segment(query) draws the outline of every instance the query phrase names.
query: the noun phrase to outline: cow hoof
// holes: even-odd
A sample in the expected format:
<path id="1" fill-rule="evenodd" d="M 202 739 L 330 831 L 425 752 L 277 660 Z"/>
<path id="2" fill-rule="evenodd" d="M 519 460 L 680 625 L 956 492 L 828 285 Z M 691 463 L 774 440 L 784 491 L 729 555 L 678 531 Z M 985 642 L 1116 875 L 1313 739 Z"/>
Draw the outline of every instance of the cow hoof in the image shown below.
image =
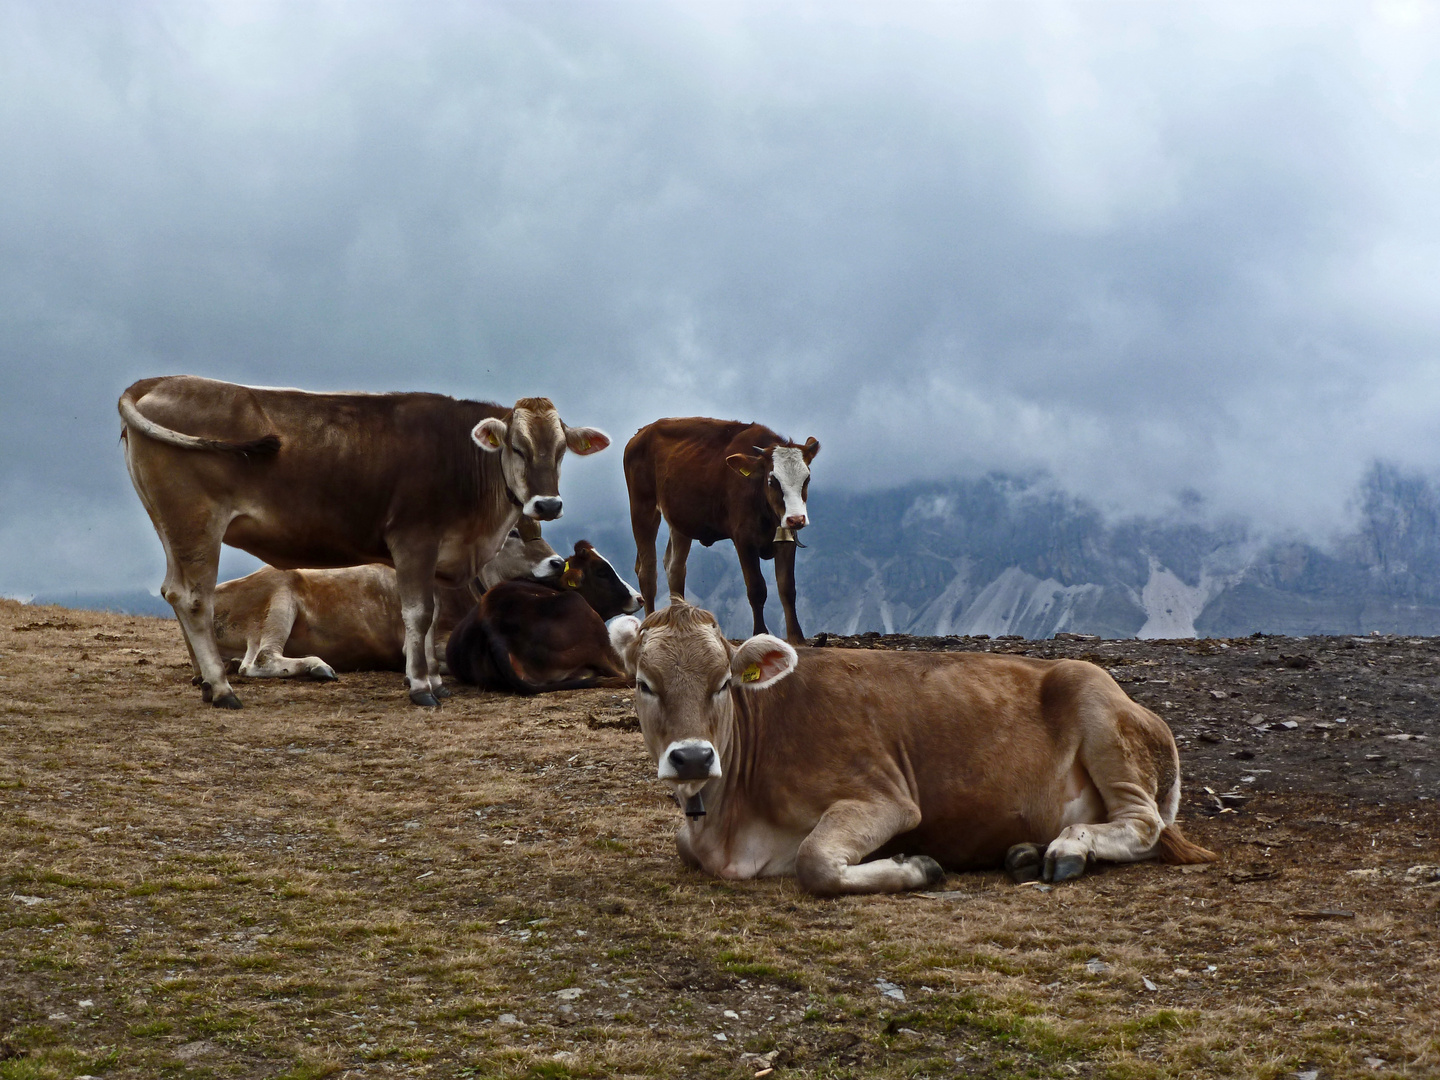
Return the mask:
<path id="1" fill-rule="evenodd" d="M 237 696 L 232 692 L 228 692 L 218 697 L 215 697 L 212 703 L 214 707 L 219 708 L 237 710 L 242 707 L 241 703 Z"/>
<path id="2" fill-rule="evenodd" d="M 444 699 L 452 696 L 452 692 L 449 688 L 442 686 L 434 689 L 433 692 L 434 696 L 438 699 Z"/>
<path id="3" fill-rule="evenodd" d="M 335 671 L 328 665 L 320 665 L 310 669 L 307 673 L 309 678 L 315 681 L 336 681 L 338 677 Z"/>
<path id="4" fill-rule="evenodd" d="M 412 703 L 419 706 L 430 707 L 439 707 L 439 702 L 433 693 L 428 690 L 418 690 L 409 692 L 409 697 Z"/>
<path id="5" fill-rule="evenodd" d="M 1015 883 L 1022 884 L 1040 880 L 1044 867 L 1044 850 L 1040 845 L 1032 843 L 1023 843 L 1012 846 L 1007 852 L 1004 863 L 1005 869 Z"/>
<path id="6" fill-rule="evenodd" d="M 1053 859 L 1047 858 L 1045 862 L 1045 876 L 1046 880 L 1057 883 L 1079 877 L 1085 872 L 1087 861 L 1085 856 L 1073 854 L 1059 856 Z"/>
<path id="7" fill-rule="evenodd" d="M 938 862 L 930 857 L 921 855 L 910 857 L 905 861 L 921 870 L 924 875 L 924 883 L 917 888 L 925 890 L 932 889 L 944 882 L 945 872 Z"/>
<path id="8" fill-rule="evenodd" d="M 200 687 L 204 685 L 204 681 L 200 675 L 196 674 L 191 678 L 191 686 Z"/>

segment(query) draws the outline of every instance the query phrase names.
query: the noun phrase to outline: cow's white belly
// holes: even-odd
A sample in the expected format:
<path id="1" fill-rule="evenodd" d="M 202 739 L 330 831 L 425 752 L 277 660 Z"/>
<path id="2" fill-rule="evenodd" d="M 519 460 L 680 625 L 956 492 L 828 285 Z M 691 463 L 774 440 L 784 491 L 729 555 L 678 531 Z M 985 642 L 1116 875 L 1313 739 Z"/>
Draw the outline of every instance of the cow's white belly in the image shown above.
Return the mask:
<path id="1" fill-rule="evenodd" d="M 738 831 L 732 844 L 725 850 L 716 852 L 715 865 L 711 869 L 716 875 L 724 878 L 741 879 L 770 876 L 788 876 L 794 874 L 798 849 L 805 835 L 787 833 L 770 826 L 755 823 Z"/>

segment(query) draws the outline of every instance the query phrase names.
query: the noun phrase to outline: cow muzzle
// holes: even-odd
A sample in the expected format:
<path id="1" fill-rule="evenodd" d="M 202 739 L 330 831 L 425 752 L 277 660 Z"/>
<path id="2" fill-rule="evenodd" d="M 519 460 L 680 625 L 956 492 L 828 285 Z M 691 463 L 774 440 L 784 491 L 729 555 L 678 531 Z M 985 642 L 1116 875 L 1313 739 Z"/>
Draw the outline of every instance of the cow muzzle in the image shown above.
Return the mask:
<path id="1" fill-rule="evenodd" d="M 688 796 L 698 791 L 705 782 L 722 774 L 714 746 L 708 740 L 688 739 L 672 743 L 660 757 L 658 769 L 658 778 L 674 782 Z"/>
<path id="2" fill-rule="evenodd" d="M 535 496 L 528 500 L 523 509 L 526 516 L 538 521 L 550 521 L 562 517 L 563 501 L 559 496 Z"/>

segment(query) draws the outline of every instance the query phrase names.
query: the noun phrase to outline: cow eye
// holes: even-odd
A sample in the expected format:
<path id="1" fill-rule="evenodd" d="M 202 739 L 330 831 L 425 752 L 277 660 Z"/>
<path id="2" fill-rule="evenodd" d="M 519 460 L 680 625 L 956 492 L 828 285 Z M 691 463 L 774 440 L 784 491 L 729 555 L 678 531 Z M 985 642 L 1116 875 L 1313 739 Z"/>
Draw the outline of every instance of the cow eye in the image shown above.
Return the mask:
<path id="1" fill-rule="evenodd" d="M 517 539 L 520 535 L 517 527 L 509 531 L 508 537 L 512 539 Z"/>
<path id="2" fill-rule="evenodd" d="M 637 679 L 636 684 L 637 690 L 641 693 L 652 697 L 657 696 L 652 688 L 643 680 Z"/>
<path id="3" fill-rule="evenodd" d="M 718 697 L 727 693 L 731 686 L 731 678 L 726 678 L 724 682 L 714 691 L 712 696 Z"/>

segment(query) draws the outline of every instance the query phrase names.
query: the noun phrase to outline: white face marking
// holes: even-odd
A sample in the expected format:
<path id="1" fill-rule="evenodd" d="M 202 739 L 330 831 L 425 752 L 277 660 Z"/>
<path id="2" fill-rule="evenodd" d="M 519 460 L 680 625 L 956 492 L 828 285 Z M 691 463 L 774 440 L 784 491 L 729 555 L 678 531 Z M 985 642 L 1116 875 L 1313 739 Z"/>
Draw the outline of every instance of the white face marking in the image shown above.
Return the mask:
<path id="1" fill-rule="evenodd" d="M 777 447 L 773 452 L 773 474 L 779 482 L 784 502 L 784 523 L 788 524 L 792 518 L 799 519 L 794 528 L 809 523 L 802 486 L 811 473 L 804 461 L 801 449 L 792 447 Z"/>
<path id="2" fill-rule="evenodd" d="M 616 577 L 629 593 L 629 605 L 624 613 L 629 614 L 639 609 L 643 604 L 643 597 L 615 570 L 613 564 L 603 557 L 595 553 L 597 558 L 616 573 Z"/>
<path id="3" fill-rule="evenodd" d="M 558 496 L 533 496 L 526 500 L 522 511 L 528 518 L 537 519 L 538 515 L 536 505 L 540 499 L 558 500 Z M 553 520 L 563 516 L 563 508 L 560 512 L 555 514 L 554 517 L 546 520 Z"/>

